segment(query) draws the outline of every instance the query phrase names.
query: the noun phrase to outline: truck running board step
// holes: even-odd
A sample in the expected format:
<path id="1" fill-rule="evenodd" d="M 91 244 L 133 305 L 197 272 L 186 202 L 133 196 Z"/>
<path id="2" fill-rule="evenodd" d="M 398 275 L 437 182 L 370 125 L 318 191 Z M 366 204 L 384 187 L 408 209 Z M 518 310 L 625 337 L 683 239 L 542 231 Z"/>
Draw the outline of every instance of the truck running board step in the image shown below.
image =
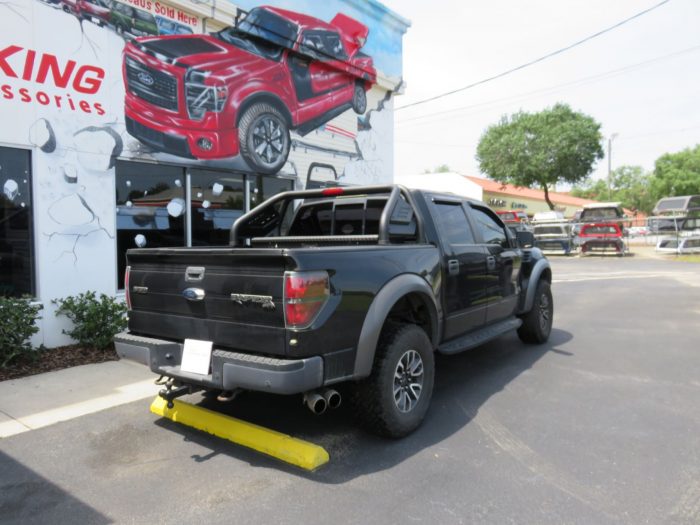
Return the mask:
<path id="1" fill-rule="evenodd" d="M 235 418 L 177 400 L 173 400 L 174 408 L 168 409 L 166 400 L 158 395 L 151 404 L 150 411 L 155 414 L 169 419 L 173 421 L 205 432 L 255 450 L 306 470 L 312 471 L 323 465 L 329 461 L 329 454 L 324 448 L 309 442 Z"/>
<path id="2" fill-rule="evenodd" d="M 510 331 L 519 328 L 523 322 L 518 318 L 511 318 L 488 326 L 479 330 L 445 343 L 438 348 L 438 351 L 443 354 L 454 354 L 474 348 Z"/>

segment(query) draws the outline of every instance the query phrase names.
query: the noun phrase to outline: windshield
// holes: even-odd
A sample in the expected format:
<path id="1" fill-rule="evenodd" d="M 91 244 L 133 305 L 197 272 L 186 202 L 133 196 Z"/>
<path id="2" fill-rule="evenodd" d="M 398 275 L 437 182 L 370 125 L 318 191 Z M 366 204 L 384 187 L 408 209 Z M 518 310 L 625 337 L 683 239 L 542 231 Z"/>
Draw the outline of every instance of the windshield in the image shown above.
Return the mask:
<path id="1" fill-rule="evenodd" d="M 296 24 L 290 22 L 275 14 L 264 9 L 254 9 L 235 27 L 229 27 L 215 34 L 221 40 L 263 57 L 275 60 L 279 58 L 284 48 L 293 48 L 298 31 Z"/>
<path id="2" fill-rule="evenodd" d="M 603 219 L 616 219 L 622 216 L 616 208 L 595 208 L 593 209 L 588 209 L 584 210 L 581 216 L 581 220 L 587 220 L 594 219 L 592 220 Z"/>

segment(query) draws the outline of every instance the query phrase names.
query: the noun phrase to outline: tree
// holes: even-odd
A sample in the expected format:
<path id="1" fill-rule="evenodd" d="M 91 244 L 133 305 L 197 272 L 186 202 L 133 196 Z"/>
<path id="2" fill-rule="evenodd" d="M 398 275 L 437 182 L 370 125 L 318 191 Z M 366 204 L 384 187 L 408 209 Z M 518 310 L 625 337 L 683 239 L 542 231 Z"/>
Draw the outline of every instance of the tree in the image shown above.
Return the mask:
<path id="1" fill-rule="evenodd" d="M 476 156 L 482 171 L 495 181 L 526 187 L 539 187 L 544 191 L 545 199 L 552 210 L 554 206 L 549 197 L 549 189 L 559 182 L 574 184 L 583 180 L 591 173 L 594 163 L 603 157 L 601 126 L 592 117 L 573 111 L 568 105 L 559 103 L 553 107 L 537 113 L 519 112 L 509 117 L 504 115 L 499 123 L 488 128 L 481 137 Z"/>
<path id="2" fill-rule="evenodd" d="M 656 160 L 654 172 L 651 181 L 652 190 L 657 200 L 664 197 L 700 194 L 700 144 L 692 148 L 688 148 L 680 152 L 664 154 Z"/>
<path id="3" fill-rule="evenodd" d="M 588 181 L 587 184 L 581 186 L 573 187 L 570 193 L 572 196 L 582 198 L 600 201 L 606 200 L 608 193 L 608 187 L 606 182 L 601 179 L 593 181 Z"/>
<path id="4" fill-rule="evenodd" d="M 634 211 L 640 211 L 646 214 L 650 214 L 657 199 L 651 190 L 650 183 L 651 174 L 644 172 L 643 168 L 639 166 L 620 166 L 611 173 L 611 184 L 612 200 L 621 202 L 624 207 Z"/>

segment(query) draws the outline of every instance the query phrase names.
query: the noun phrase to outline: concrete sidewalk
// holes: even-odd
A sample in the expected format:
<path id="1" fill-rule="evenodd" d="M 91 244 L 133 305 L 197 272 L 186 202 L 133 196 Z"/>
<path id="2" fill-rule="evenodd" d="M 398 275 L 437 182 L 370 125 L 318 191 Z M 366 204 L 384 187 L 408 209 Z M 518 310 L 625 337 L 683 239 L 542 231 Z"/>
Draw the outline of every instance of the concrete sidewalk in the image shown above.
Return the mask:
<path id="1" fill-rule="evenodd" d="M 155 396 L 160 388 L 154 384 L 155 376 L 149 369 L 139 364 L 123 360 L 79 366 L 17 379 L 0 382 L 0 439 L 85 415 L 141 399 Z"/>

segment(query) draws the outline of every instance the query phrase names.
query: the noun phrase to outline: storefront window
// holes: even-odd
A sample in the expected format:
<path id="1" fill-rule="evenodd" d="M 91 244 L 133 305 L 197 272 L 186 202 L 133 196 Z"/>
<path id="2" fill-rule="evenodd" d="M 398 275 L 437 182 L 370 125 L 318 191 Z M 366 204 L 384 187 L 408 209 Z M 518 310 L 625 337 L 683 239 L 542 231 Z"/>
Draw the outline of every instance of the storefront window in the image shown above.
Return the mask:
<path id="1" fill-rule="evenodd" d="M 34 294 L 32 231 L 32 215 L 30 151 L 0 147 L 0 224 L 0 295 L 18 296 Z"/>
<path id="2" fill-rule="evenodd" d="M 126 264 L 125 254 L 127 249 L 134 248 L 184 246 L 186 242 L 185 231 L 185 220 L 186 210 L 184 169 L 176 167 L 132 162 L 118 162 L 116 168 L 116 201 L 118 289 L 123 289 L 124 272 Z"/>
<path id="3" fill-rule="evenodd" d="M 246 177 L 249 181 L 250 209 L 277 193 L 294 189 L 294 182 L 288 179 L 238 174 L 223 171 L 178 167 L 134 162 L 118 161 L 116 168 L 117 247 L 118 289 L 123 289 L 124 273 L 126 265 L 126 251 L 131 248 L 173 247 L 186 246 L 188 237 L 187 223 L 191 224 L 191 246 L 224 246 L 229 244 L 231 228 L 235 220 L 245 213 Z M 188 204 L 187 182 L 189 178 L 190 221 L 186 221 Z"/>
<path id="4" fill-rule="evenodd" d="M 245 212 L 244 199 L 244 176 L 215 171 L 190 169 L 191 190 L 192 246 L 211 245 L 227 245 L 229 241 L 229 234 L 233 222 Z"/>
<path id="5" fill-rule="evenodd" d="M 251 209 L 255 207 L 276 194 L 294 189 L 294 181 L 287 179 L 271 177 L 259 176 L 250 176 L 251 182 L 250 207 Z"/>

